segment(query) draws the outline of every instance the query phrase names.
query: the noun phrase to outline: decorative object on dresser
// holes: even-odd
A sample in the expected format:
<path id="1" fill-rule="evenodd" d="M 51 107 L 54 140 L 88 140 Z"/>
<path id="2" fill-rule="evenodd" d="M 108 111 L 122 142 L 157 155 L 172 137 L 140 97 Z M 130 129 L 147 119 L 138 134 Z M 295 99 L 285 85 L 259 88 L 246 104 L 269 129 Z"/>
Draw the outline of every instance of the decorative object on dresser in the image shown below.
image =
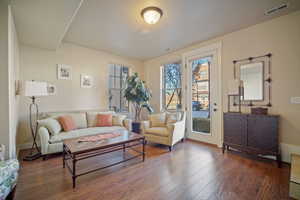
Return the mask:
<path id="1" fill-rule="evenodd" d="M 257 115 L 261 114 L 266 115 L 268 114 L 268 108 L 256 107 L 252 108 L 251 109 L 251 114 L 259 114 Z"/>
<path id="2" fill-rule="evenodd" d="M 294 154 L 292 154 L 291 157 L 291 164 L 290 181 L 289 193 L 290 197 L 291 197 L 295 199 L 300 199 L 300 155 Z"/>
<path id="3" fill-rule="evenodd" d="M 33 139 L 33 143 L 30 152 L 30 154 L 23 159 L 26 161 L 31 161 L 36 159 L 40 157 L 41 153 L 36 141 L 38 124 L 37 123 L 38 118 L 39 114 L 38 104 L 36 102 L 36 97 L 45 96 L 49 95 L 48 94 L 48 85 L 46 82 L 32 81 L 25 81 L 23 86 L 22 88 L 22 92 L 23 96 L 29 97 L 33 100 L 29 107 L 29 122 L 31 134 Z"/>
<path id="4" fill-rule="evenodd" d="M 271 62 L 272 54 L 271 53 L 264 55 L 255 57 L 251 57 L 243 59 L 233 61 L 234 67 L 234 79 L 243 81 L 242 96 L 241 100 L 242 106 L 259 106 L 270 107 L 272 106 L 271 101 L 271 85 L 272 81 L 271 76 Z M 237 96 L 234 101 L 234 104 L 237 105 L 236 101 L 240 101 Z"/>
<path id="5" fill-rule="evenodd" d="M 223 152 L 230 147 L 237 150 L 248 153 L 259 155 L 269 155 L 276 156 L 279 168 L 281 165 L 281 155 L 279 147 L 278 135 L 279 117 L 278 115 L 258 115 L 238 113 L 224 113 L 224 133 Z"/>
<path id="6" fill-rule="evenodd" d="M 228 112 L 234 112 L 232 111 L 231 110 L 231 104 L 234 106 L 237 106 L 238 104 L 238 111 L 235 112 L 241 112 L 241 100 L 242 96 L 243 82 L 242 80 L 235 79 L 228 82 Z M 236 104 L 235 98 L 237 98 L 238 103 Z M 231 100 L 233 97 L 233 103 L 231 103 Z"/>

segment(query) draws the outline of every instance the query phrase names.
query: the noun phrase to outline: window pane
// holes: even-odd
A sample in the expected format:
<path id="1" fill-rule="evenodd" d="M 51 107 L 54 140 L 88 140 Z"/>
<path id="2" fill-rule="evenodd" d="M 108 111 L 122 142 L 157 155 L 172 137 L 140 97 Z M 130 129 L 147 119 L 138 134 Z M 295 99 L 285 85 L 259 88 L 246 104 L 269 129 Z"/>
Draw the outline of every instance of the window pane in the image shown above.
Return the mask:
<path id="1" fill-rule="evenodd" d="M 206 134 L 210 133 L 210 96 L 209 98 L 210 91 L 209 78 L 210 80 L 209 74 L 209 70 L 211 57 L 207 57 L 207 58 L 198 59 L 193 61 L 192 66 L 192 115 L 193 131 L 197 132 L 206 133 Z"/>
<path id="2" fill-rule="evenodd" d="M 124 112 L 129 111 L 128 103 L 124 97 L 122 90 L 123 89 L 125 88 L 126 79 L 127 79 L 129 73 L 129 69 L 130 68 L 119 65 L 110 64 L 109 75 L 109 105 L 110 109 L 114 110 L 117 112 Z"/>
<path id="3" fill-rule="evenodd" d="M 163 76 L 163 98 L 164 108 L 167 109 L 177 109 L 181 103 L 181 64 L 177 63 L 170 63 L 172 64 L 168 64 L 164 65 Z"/>

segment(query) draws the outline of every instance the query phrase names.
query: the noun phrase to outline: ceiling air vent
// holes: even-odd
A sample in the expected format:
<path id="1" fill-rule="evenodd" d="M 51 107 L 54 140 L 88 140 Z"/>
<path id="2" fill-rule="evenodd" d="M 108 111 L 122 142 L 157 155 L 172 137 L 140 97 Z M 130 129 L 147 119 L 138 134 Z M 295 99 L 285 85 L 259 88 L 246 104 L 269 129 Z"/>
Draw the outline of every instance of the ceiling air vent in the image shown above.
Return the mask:
<path id="1" fill-rule="evenodd" d="M 285 4 L 282 4 L 278 6 L 272 8 L 266 11 L 265 10 L 265 15 L 270 15 L 280 11 L 284 9 L 288 8 L 288 3 L 283 3 Z"/>

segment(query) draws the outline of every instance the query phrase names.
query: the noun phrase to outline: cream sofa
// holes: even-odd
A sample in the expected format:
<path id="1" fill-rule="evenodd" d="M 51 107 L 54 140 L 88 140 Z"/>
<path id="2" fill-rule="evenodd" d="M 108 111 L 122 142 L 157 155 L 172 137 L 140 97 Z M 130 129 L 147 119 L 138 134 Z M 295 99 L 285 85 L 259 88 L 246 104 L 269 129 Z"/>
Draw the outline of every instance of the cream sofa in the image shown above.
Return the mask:
<path id="1" fill-rule="evenodd" d="M 89 111 L 85 112 L 61 112 L 43 113 L 41 119 L 42 120 L 38 120 L 39 127 L 38 128 L 38 134 L 40 141 L 41 153 L 45 159 L 46 155 L 55 153 L 62 152 L 63 148 L 63 140 L 66 139 L 76 138 L 76 137 L 93 135 L 101 133 L 105 133 L 114 131 L 127 129 L 127 130 L 131 131 L 131 120 L 126 118 L 126 116 L 115 113 L 111 111 Z M 102 114 L 104 113 L 111 113 L 115 116 L 119 116 L 121 120 L 117 121 L 113 119 L 113 126 L 109 127 L 95 127 L 97 114 Z M 78 129 L 66 132 L 63 132 L 62 128 L 56 119 L 60 116 L 64 116 L 66 115 L 71 116 L 73 119 L 77 128 Z"/>
<path id="2" fill-rule="evenodd" d="M 144 135 L 147 142 L 151 142 L 165 145 L 169 146 L 169 150 L 171 151 L 173 146 L 178 142 L 181 140 L 183 141 L 185 137 L 185 129 L 186 113 L 184 112 L 177 112 L 173 113 L 165 113 L 153 114 L 149 116 L 149 120 L 147 121 L 142 121 L 141 126 L 142 134 Z"/>

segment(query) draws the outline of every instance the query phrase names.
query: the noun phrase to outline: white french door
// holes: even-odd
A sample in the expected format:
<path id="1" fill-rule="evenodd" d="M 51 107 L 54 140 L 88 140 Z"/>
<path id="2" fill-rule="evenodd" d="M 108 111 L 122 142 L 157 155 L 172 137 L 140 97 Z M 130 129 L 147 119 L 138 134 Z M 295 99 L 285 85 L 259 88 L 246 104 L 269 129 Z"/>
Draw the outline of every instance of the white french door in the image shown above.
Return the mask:
<path id="1" fill-rule="evenodd" d="M 217 145 L 221 148 L 222 140 L 222 104 L 221 81 L 221 43 L 217 43 L 187 53 L 183 55 L 183 63 L 185 63 L 185 69 L 184 77 L 186 85 L 185 90 L 185 102 L 187 113 L 187 137 L 196 140 Z"/>

